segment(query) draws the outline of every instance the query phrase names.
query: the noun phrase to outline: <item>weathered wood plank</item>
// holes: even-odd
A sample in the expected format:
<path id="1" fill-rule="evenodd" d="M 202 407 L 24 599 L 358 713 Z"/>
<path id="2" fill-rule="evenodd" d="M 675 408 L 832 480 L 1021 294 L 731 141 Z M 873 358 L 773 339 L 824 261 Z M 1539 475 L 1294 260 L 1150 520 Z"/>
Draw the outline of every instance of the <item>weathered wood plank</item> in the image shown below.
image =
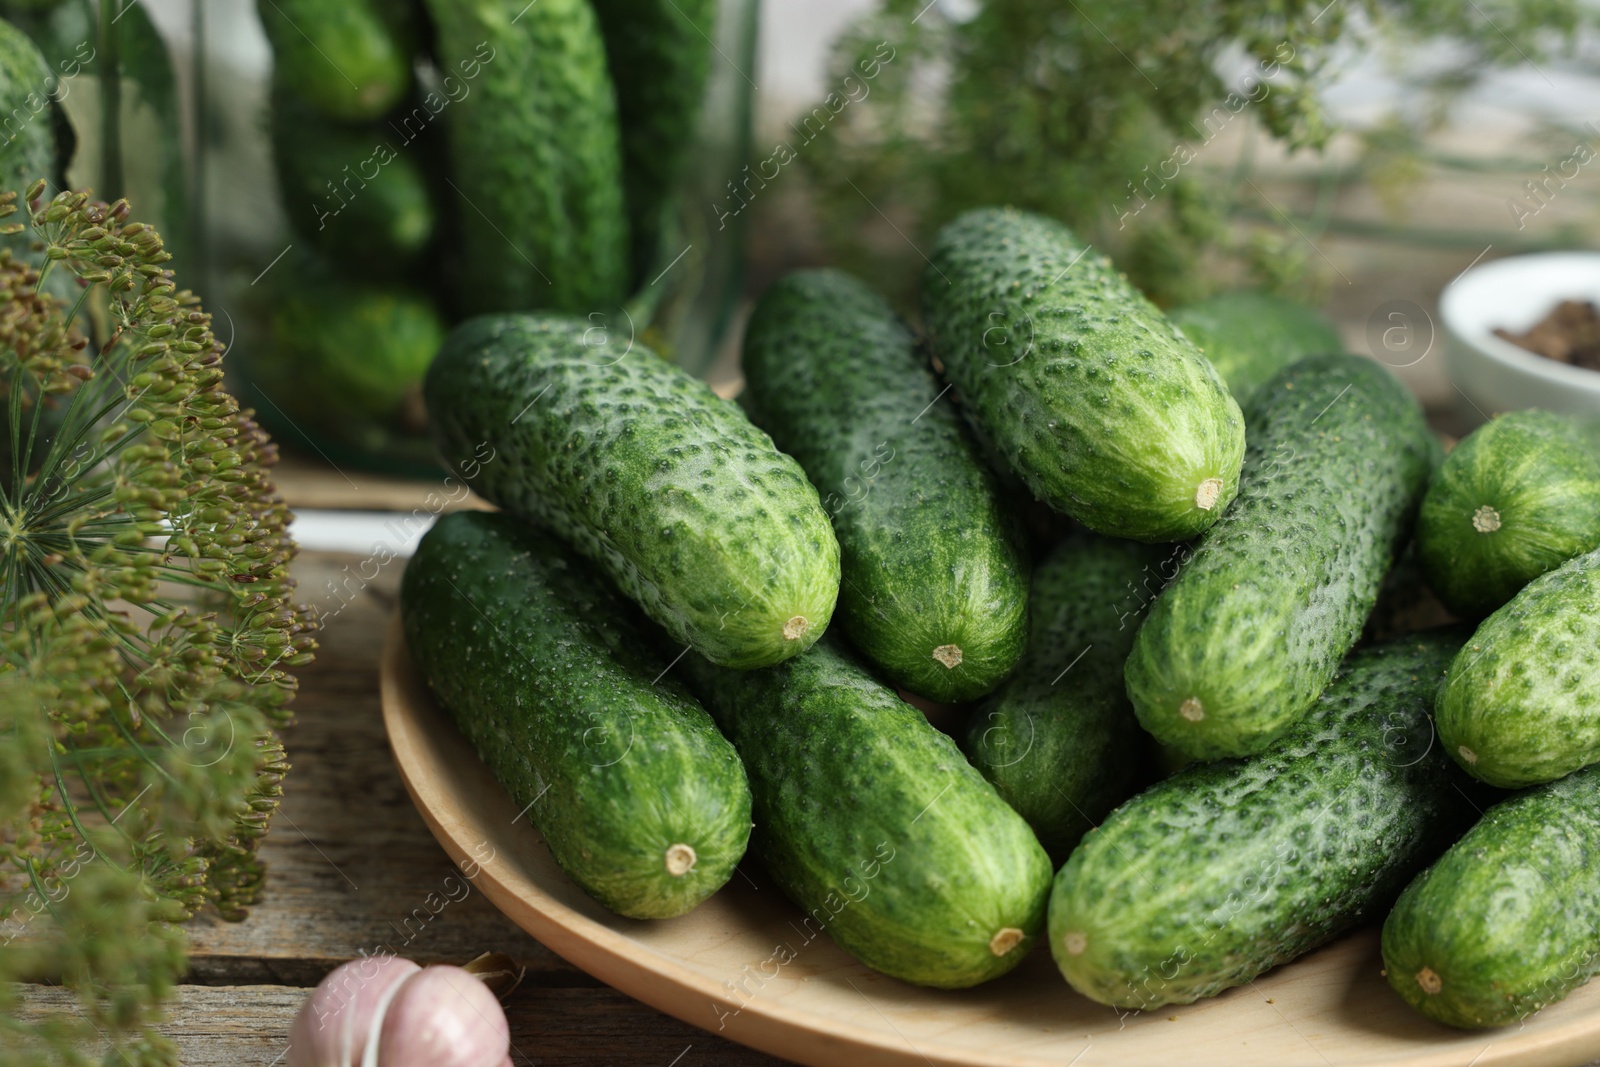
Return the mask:
<path id="1" fill-rule="evenodd" d="M 516 1067 L 587 1067 L 594 1064 L 641 1067 L 778 1067 L 782 1062 L 714 1037 L 674 1019 L 655 1013 L 614 990 L 524 987 L 514 992 L 506 1006 Z M 308 992 L 301 988 L 271 985 L 180 987 L 163 1030 L 178 1046 L 184 1067 L 265 1067 L 282 1061 L 291 1022 Z M 25 1018 L 47 1011 L 71 1011 L 69 995 L 58 989 L 36 987 L 27 994 L 21 1015 Z"/>

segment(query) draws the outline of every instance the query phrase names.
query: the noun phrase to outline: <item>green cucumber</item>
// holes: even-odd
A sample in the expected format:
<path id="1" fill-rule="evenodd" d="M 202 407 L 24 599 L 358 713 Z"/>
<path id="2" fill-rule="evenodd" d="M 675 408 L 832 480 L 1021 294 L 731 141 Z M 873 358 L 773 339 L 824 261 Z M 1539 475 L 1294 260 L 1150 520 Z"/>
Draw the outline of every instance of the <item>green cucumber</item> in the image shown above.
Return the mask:
<path id="1" fill-rule="evenodd" d="M 5 138 L 0 143 L 0 192 L 15 192 L 17 213 L 4 221 L 8 223 L 26 222 L 28 208 L 24 198 L 25 190 L 36 180 L 55 176 L 56 149 L 51 122 L 51 87 L 59 83 L 37 46 L 21 29 L 0 19 L 0 116 L 5 116 Z M 30 251 L 34 237 L 26 227 L 19 233 L 0 237 L 0 247 L 10 248 L 20 257 L 41 265 L 41 257 Z"/>
<path id="2" fill-rule="evenodd" d="M 1282 371 L 1256 393 L 1247 415 L 1252 432 L 1238 499 L 1220 522 L 1204 535 L 1143 622 L 1125 670 L 1128 692 L 1143 725 L 1160 740 L 1201 759 L 1258 753 L 1293 725 L 1332 678 L 1373 608 L 1383 579 L 1405 538 L 1429 475 L 1432 451 L 1438 447 L 1415 400 L 1394 376 L 1370 359 L 1337 355 L 1310 357 Z"/>
<path id="3" fill-rule="evenodd" d="M 1474 776 L 1492 785 L 1513 788 L 1550 781 L 1600 761 L 1600 581 L 1599 548 L 1535 579 L 1481 624 L 1455 661 L 1438 695 L 1436 711 L 1441 739 L 1454 757 Z"/>
<path id="4" fill-rule="evenodd" d="M 1042 928 L 1052 867 L 1027 824 L 965 760 L 953 742 L 828 639 L 806 654 L 760 672 L 722 670 L 693 655 L 683 660 L 693 688 L 741 755 L 749 775 L 756 825 L 751 848 L 786 894 L 806 912 L 800 936 L 809 941 L 822 931 L 864 964 L 907 982 L 941 988 L 963 988 L 997 977 L 1021 963 Z"/>
<path id="5" fill-rule="evenodd" d="M 612 313 L 624 298 L 629 276 L 629 253 L 615 96 L 595 15 L 587 0 L 426 0 L 437 31 L 437 55 L 443 69 L 462 71 L 471 91 L 449 105 L 446 127 L 453 185 L 460 196 L 461 257 L 456 294 L 463 314 L 546 308 L 578 314 Z"/>
<path id="6" fill-rule="evenodd" d="M 1410 878 L 1444 849 L 1463 823 L 1464 798 L 1452 784 L 1459 774 L 1434 740 L 1427 709 L 1438 678 L 1462 639 L 1458 633 L 1433 632 L 1362 650 L 1350 658 L 1306 719 L 1269 751 L 1252 757 L 1192 765 L 1124 804 L 1078 847 L 1056 877 L 1049 912 L 1049 942 L 1055 960 L 1073 989 L 1101 1003 L 1137 1010 L 1193 1001 L 1244 983 L 1309 951 L 1385 908 Z"/>
<path id="7" fill-rule="evenodd" d="M 1223 294 L 1171 310 L 1171 321 L 1204 353 L 1242 406 L 1259 387 L 1285 367 L 1307 356 L 1344 352 L 1344 345 L 1336 328 L 1325 316 L 1301 303 L 1265 292 L 1248 291 Z"/>
<path id="8" fill-rule="evenodd" d="M 525 809 L 563 870 L 600 903 L 630 918 L 664 918 L 687 912 L 725 883 L 745 851 L 750 831 L 750 791 L 739 758 L 703 709 L 676 679 L 665 677 L 671 654 L 597 573 L 547 536 L 504 514 L 456 512 L 443 516 L 424 537 L 402 576 L 401 613 L 408 649 L 422 677 L 518 807 Z"/>
<path id="9" fill-rule="evenodd" d="M 292 88 L 305 101 L 330 118 L 343 121 L 376 120 L 402 101 L 413 85 L 413 57 L 417 35 L 407 16 L 407 4 L 386 0 L 261 0 L 257 9 L 273 52 L 275 80 Z"/>
<path id="10" fill-rule="evenodd" d="M 777 281 L 757 303 L 746 333 L 743 356 L 747 403 L 779 448 L 797 459 L 823 497 L 841 548 L 840 619 L 849 639 L 896 684 L 939 702 L 972 700 L 994 689 L 1020 659 L 1026 639 L 1028 579 L 1018 528 L 1002 505 L 999 490 L 935 379 L 918 358 L 914 339 L 887 304 L 859 280 L 838 271 L 800 271 Z"/>
<path id="11" fill-rule="evenodd" d="M 1531 580 L 1572 558 L 1600 546 L 1600 462 L 1575 420 L 1549 412 L 1527 410 L 1503 414 L 1466 436 L 1449 455 L 1430 483 L 1417 520 L 1417 540 L 1427 580 L 1446 606 L 1463 617 L 1481 618 L 1506 602 Z"/>
<path id="12" fill-rule="evenodd" d="M 1235 495 L 1244 447 L 1244 425 L 1238 406 L 1201 353 L 1101 255 L 1053 220 L 1010 209 L 981 209 L 964 214 L 941 230 L 924 277 L 922 307 L 938 355 L 969 416 L 1005 462 L 1039 498 L 1099 532 L 1147 541 L 1190 539 L 1215 522 Z"/>
<path id="13" fill-rule="evenodd" d="M 1600 766 L 1508 798 L 1489 809 L 1475 827 L 1405 890 L 1383 926 L 1382 948 L 1387 980 L 1409 1005 L 1435 1021 L 1462 1028 L 1507 1026 L 1561 999 L 1600 970 Z"/>
<path id="14" fill-rule="evenodd" d="M 1131 793 L 1138 773 L 1146 761 L 1146 740 L 1126 696 L 1122 671 L 1146 602 L 1159 586 L 1163 552 L 1153 547 L 1078 533 L 1059 543 L 1034 574 L 1031 595 L 1031 637 L 1020 670 L 972 714 L 965 743 L 973 764 L 994 784 L 1002 797 L 1028 821 L 1055 862 L 1062 863 L 1080 838 Z"/>
<path id="15" fill-rule="evenodd" d="M 469 319 L 450 333 L 428 373 L 423 394 L 441 459 L 460 472 L 487 442 L 498 458 L 477 470 L 473 489 L 505 509 L 547 525 L 588 557 L 677 640 L 725 666 L 751 668 L 769 665 L 808 648 L 827 626 L 839 591 L 839 548 L 816 493 L 795 461 L 777 450 L 734 403 L 632 340 L 621 339 L 585 320 L 551 315 L 502 315 Z"/>
<path id="16" fill-rule="evenodd" d="M 274 93 L 271 123 L 274 158 L 282 204 L 296 231 L 321 254 L 368 281 L 376 276 L 394 276 L 416 262 L 431 244 L 438 220 L 428 179 L 414 151 L 395 145 L 391 130 L 381 125 L 351 125 L 328 122 L 284 91 Z"/>
<path id="17" fill-rule="evenodd" d="M 309 421 L 341 434 L 361 420 L 373 420 L 425 433 L 420 390 L 426 372 L 446 334 L 445 322 L 428 296 L 409 287 L 382 283 L 358 284 L 333 277 L 309 261 L 303 271 L 286 268 L 276 275 L 271 306 L 271 351 L 254 370 L 255 380 L 289 413 L 304 413 Z"/>
<path id="18" fill-rule="evenodd" d="M 637 284 L 663 253 L 669 258 L 678 251 L 660 248 L 667 221 L 694 143 L 695 127 L 705 92 L 717 14 L 717 0 L 592 0 L 603 36 L 609 68 L 616 91 L 621 138 L 624 185 L 632 247 L 633 276 Z"/>

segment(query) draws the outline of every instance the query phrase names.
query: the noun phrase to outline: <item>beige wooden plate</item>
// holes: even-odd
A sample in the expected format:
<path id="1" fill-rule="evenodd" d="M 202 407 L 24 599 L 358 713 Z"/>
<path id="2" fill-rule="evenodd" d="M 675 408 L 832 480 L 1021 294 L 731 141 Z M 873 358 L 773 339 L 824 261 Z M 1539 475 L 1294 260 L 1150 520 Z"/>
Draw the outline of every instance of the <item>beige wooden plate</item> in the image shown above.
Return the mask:
<path id="1" fill-rule="evenodd" d="M 1070 991 L 1043 947 L 1001 980 L 963 992 L 920 989 L 869 971 L 821 936 L 807 944 L 796 908 L 750 864 L 692 914 L 667 921 L 621 919 L 594 902 L 559 870 L 527 818 L 493 781 L 410 667 L 397 619 L 389 632 L 382 668 L 382 700 L 390 743 L 411 796 L 438 840 L 485 894 L 518 925 L 570 962 L 624 992 L 687 1022 L 772 1054 L 812 1065 L 992 1065 L 996 1067 L 1311 1067 L 1384 1064 L 1411 1067 L 1573 1067 L 1600 1055 L 1600 981 L 1516 1028 L 1467 1034 L 1433 1024 L 1410 1012 L 1383 980 L 1375 930 L 1362 932 L 1208 1002 L 1123 1017 Z"/>

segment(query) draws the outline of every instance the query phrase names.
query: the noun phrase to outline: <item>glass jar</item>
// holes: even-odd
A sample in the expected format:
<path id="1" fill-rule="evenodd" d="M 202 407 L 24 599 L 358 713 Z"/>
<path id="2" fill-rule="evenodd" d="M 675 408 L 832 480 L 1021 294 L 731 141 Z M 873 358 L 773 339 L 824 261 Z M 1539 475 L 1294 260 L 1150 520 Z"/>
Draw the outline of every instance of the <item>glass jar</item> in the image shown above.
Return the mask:
<path id="1" fill-rule="evenodd" d="M 137 218 L 161 233 L 180 284 L 194 287 L 200 274 L 196 257 L 198 219 L 191 193 L 194 179 L 186 132 L 188 105 L 182 61 L 186 51 L 183 40 L 192 14 L 192 0 L 49 0 L 0 0 L 0 16 L 25 33 L 39 49 L 48 72 L 29 98 L 42 106 L 28 121 L 49 125 L 55 150 L 54 174 L 45 175 L 53 185 L 88 190 L 107 202 L 126 196 L 133 204 Z M 9 134 L 22 117 L 15 112 L 6 120 Z"/>
<path id="2" fill-rule="evenodd" d="M 422 476 L 436 471 L 420 396 L 420 379 L 449 324 L 446 293 L 455 268 L 452 233 L 475 206 L 460 191 L 447 167 L 446 111 L 425 130 L 407 120 L 424 94 L 451 88 L 419 47 L 412 94 L 382 119 L 362 125 L 329 120 L 329 101 L 344 91 L 336 82 L 321 97 L 305 71 L 273 70 L 274 58 L 261 18 L 238 0 L 199 0 L 203 62 L 198 67 L 201 191 L 209 267 L 204 291 L 225 339 L 234 330 L 229 360 L 237 392 L 281 441 L 330 463 Z M 757 0 L 725 0 L 718 6 L 709 71 L 696 132 L 655 263 L 638 271 L 635 294 L 603 317 L 607 328 L 626 329 L 694 373 L 704 373 L 727 327 L 739 290 L 742 232 L 730 219 L 720 225 L 713 208 L 748 156 Z M 439 236 L 428 238 L 430 212 Z M 343 229 L 335 240 L 324 228 Z"/>

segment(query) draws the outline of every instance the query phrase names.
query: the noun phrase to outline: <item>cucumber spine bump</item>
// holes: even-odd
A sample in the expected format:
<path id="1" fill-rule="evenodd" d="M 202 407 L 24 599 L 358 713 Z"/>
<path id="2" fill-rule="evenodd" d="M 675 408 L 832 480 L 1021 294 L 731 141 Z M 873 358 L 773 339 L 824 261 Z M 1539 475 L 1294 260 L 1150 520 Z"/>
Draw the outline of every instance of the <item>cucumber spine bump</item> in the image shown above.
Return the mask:
<path id="1" fill-rule="evenodd" d="M 402 575 L 401 618 L 414 664 L 498 781 L 537 826 L 563 870 L 600 903 L 630 918 L 661 918 L 686 913 L 727 881 L 746 848 L 750 829 L 750 795 L 742 764 L 704 710 L 668 671 L 672 652 L 596 572 L 553 539 L 504 513 L 458 512 L 446 515 L 426 534 Z"/>
<path id="2" fill-rule="evenodd" d="M 466 314 L 544 308 L 577 314 L 614 313 L 627 292 L 630 271 L 628 228 L 622 182 L 621 146 L 615 94 L 595 13 L 586 0 L 424 0 L 437 30 L 436 53 L 442 69 L 464 73 L 471 90 L 451 104 L 444 118 L 461 234 L 460 265 L 456 296 Z"/>
<path id="3" fill-rule="evenodd" d="M 840 271 L 795 271 L 776 282 L 759 300 L 747 329 L 743 353 L 747 404 L 781 449 L 795 457 L 821 493 L 841 546 L 840 624 L 855 646 L 897 685 L 941 702 L 966 701 L 987 694 L 1017 665 L 1027 634 L 1028 568 L 1018 525 L 1007 512 L 996 484 L 936 379 L 919 357 L 913 337 L 886 303 L 861 281 Z"/>
<path id="4" fill-rule="evenodd" d="M 1471 433 L 1450 452 L 1431 481 L 1418 517 L 1416 538 L 1427 580 L 1445 605 L 1462 618 L 1480 619 L 1509 601 L 1528 582 L 1573 557 L 1600 547 L 1600 456 L 1592 452 L 1578 421 L 1552 412 L 1527 410 L 1504 413 Z"/>
<path id="5" fill-rule="evenodd" d="M 1383 926 L 1382 949 L 1388 982 L 1410 1006 L 1432 1019 L 1452 1026 L 1474 1029 L 1508 1025 L 1560 1000 L 1600 970 L 1600 769 L 1596 766 L 1549 784 L 1524 791 L 1489 808 L 1477 825 L 1405 890 Z"/>
<path id="6" fill-rule="evenodd" d="M 1453 663 L 1439 693 L 1435 709 L 1441 738 L 1454 759 L 1473 776 L 1498 787 L 1515 788 L 1551 781 L 1600 761 L 1600 552 L 1599 548 L 1535 579 L 1481 623 Z"/>
<path id="7" fill-rule="evenodd" d="M 1063 863 L 1080 839 L 1132 793 L 1150 747 L 1126 696 L 1122 669 L 1148 599 L 1147 582 L 1158 589 L 1164 549 L 1080 532 L 1061 541 L 1035 570 L 1030 596 L 1029 648 L 1017 672 L 971 714 L 964 747 L 974 763 L 1008 803 L 1028 820 L 1055 863 Z"/>
<path id="8" fill-rule="evenodd" d="M 1397 379 L 1374 361 L 1354 356 L 1311 356 L 1281 371 L 1255 394 L 1248 413 L 1251 433 L 1238 499 L 1217 524 L 1205 533 L 1146 615 L 1126 665 L 1124 678 L 1141 723 L 1160 740 L 1202 760 L 1261 752 L 1305 713 L 1355 642 L 1376 601 L 1384 577 L 1408 533 L 1438 446 L 1416 401 Z"/>
<path id="9" fill-rule="evenodd" d="M 1214 524 L 1236 494 L 1245 440 L 1243 416 L 1218 375 L 1190 341 L 1098 253 L 1056 221 L 1011 209 L 986 208 L 965 213 L 940 231 L 923 282 L 923 315 L 944 370 L 978 432 L 1040 499 L 1101 533 L 1154 542 L 1187 540 Z"/>
<path id="10" fill-rule="evenodd" d="M 743 668 L 766 666 L 805 650 L 827 628 L 839 590 L 839 549 L 817 494 L 800 468 L 734 405 L 639 343 L 596 328 L 587 320 L 548 314 L 479 316 L 449 333 L 425 380 L 424 393 L 434 439 L 444 462 L 463 476 L 473 464 L 473 489 L 508 511 L 548 526 L 588 558 L 680 644 L 695 648 L 722 665 Z M 495 459 L 479 463 L 485 443 Z"/>
<path id="11" fill-rule="evenodd" d="M 1437 681 L 1464 636 L 1458 631 L 1435 631 L 1404 638 L 1352 654 L 1307 718 L 1270 750 L 1255 756 L 1192 765 L 1125 803 L 1080 844 L 1056 877 L 1050 905 L 1049 946 L 1072 988 L 1101 1003 L 1140 1010 L 1213 996 L 1310 951 L 1385 907 L 1415 873 L 1446 848 L 1471 812 L 1454 783 L 1464 780 L 1434 738 L 1427 711 Z"/>
<path id="12" fill-rule="evenodd" d="M 949 739 L 828 638 L 805 655 L 761 671 L 722 670 L 691 654 L 680 662 L 693 688 L 738 750 L 749 774 L 756 825 L 751 847 L 783 891 L 807 913 L 802 925 L 807 940 L 824 931 L 862 963 L 904 981 L 940 988 L 965 988 L 999 976 L 1022 961 L 1042 930 L 1051 862 L 1023 819 L 1009 808 Z"/>

